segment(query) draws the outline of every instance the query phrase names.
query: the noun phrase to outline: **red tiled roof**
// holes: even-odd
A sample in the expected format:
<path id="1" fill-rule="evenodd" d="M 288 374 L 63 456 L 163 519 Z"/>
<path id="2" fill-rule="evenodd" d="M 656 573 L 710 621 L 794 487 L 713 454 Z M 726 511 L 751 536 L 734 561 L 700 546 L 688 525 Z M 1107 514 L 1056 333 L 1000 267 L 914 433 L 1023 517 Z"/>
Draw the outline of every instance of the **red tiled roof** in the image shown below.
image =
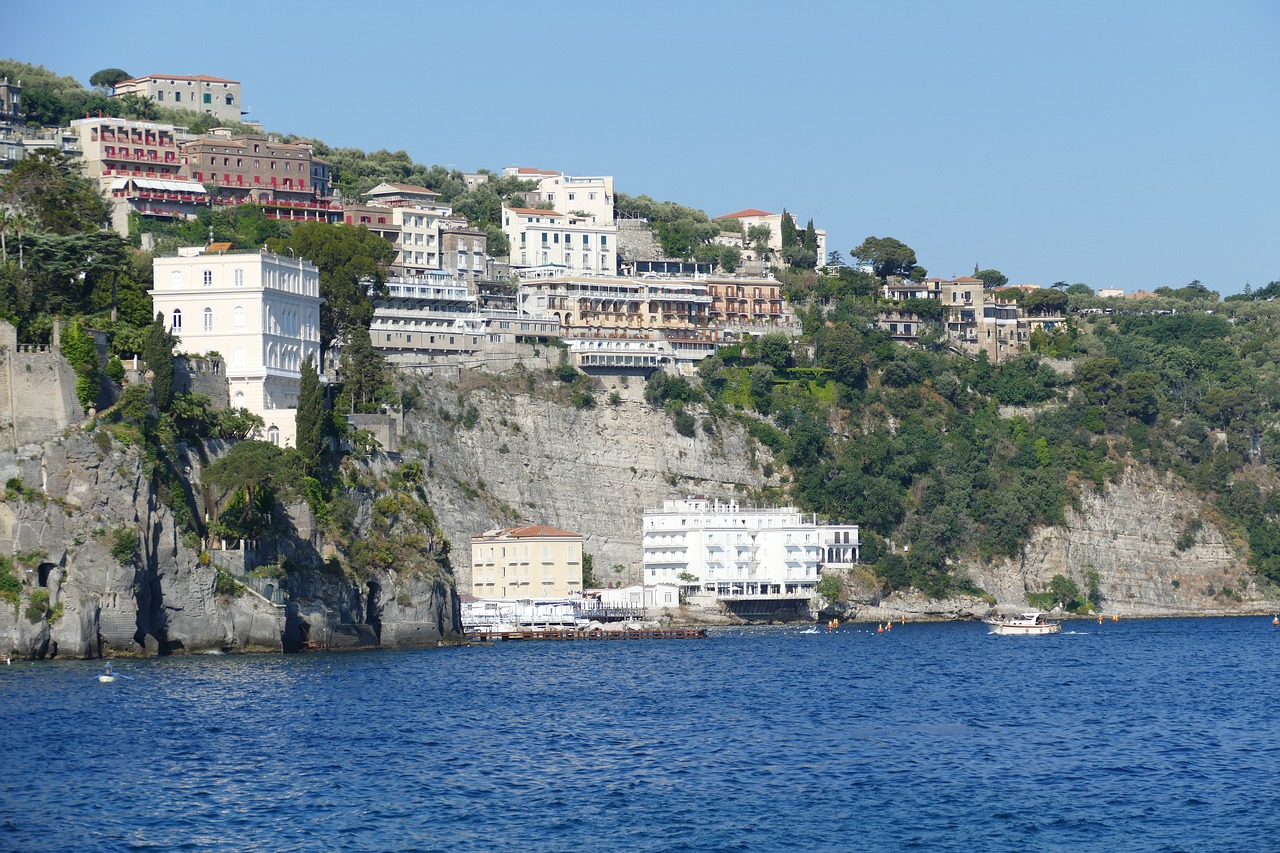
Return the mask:
<path id="1" fill-rule="evenodd" d="M 426 194 L 438 197 L 439 193 L 428 188 L 415 185 L 389 183 L 385 184 L 401 192 L 409 192 L 417 194 Z"/>
<path id="2" fill-rule="evenodd" d="M 746 209 L 733 213 L 724 215 L 716 218 L 718 220 L 720 219 L 762 217 L 772 216 L 773 214 L 757 209 Z"/>
<path id="3" fill-rule="evenodd" d="M 158 80 L 162 79 L 179 80 L 190 80 L 214 83 L 233 83 L 238 84 L 240 81 L 204 75 L 193 75 L 152 74 L 124 81 L 124 83 L 139 82 L 146 80 Z"/>
<path id="4" fill-rule="evenodd" d="M 507 208 L 512 212 L 523 215 L 543 215 L 551 217 L 564 217 L 565 215 L 553 210 L 522 208 Z"/>
<path id="5" fill-rule="evenodd" d="M 517 539 L 528 538 L 581 538 L 581 534 L 574 533 L 544 525 L 528 525 L 487 532 L 472 539 L 499 538 Z"/>
<path id="6" fill-rule="evenodd" d="M 529 167 L 517 167 L 517 174 L 534 174 L 551 176 L 559 174 L 555 171 L 551 170 L 545 170 Z"/>

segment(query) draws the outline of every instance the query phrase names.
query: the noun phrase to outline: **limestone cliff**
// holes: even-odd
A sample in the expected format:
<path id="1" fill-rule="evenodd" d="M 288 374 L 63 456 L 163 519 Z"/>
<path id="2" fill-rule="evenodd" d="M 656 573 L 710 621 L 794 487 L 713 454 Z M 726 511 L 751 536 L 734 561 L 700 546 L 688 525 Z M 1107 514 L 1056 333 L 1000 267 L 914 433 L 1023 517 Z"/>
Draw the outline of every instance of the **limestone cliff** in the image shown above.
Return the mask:
<path id="1" fill-rule="evenodd" d="M 428 553 L 423 557 L 437 572 L 405 572 L 376 566 L 356 579 L 332 568 L 323 572 L 322 552 L 333 550 L 312 523 L 305 504 L 291 508 L 265 553 L 205 551 L 198 537 L 181 534 L 171 504 L 184 499 L 157 487 L 148 458 L 136 447 L 124 445 L 102 430 L 89 434 L 77 431 L 51 442 L 0 455 L 0 480 L 7 484 L 0 501 L 0 556 L 10 558 L 21 586 L 14 602 L 0 601 L 0 647 L 26 657 L 276 650 L 314 646 L 427 646 L 459 634 L 458 607 L 449 572 Z M 219 593 L 219 567 L 238 566 L 240 572 L 271 559 L 290 560 L 290 574 L 264 583 L 289 588 L 288 604 L 273 604 L 270 598 L 223 579 Z M 182 471 L 181 488 L 200 514 L 204 512 L 199 486 L 200 456 L 182 449 L 176 464 Z M 357 495 L 356 514 L 371 515 Z"/>
<path id="2" fill-rule="evenodd" d="M 1103 614 L 1125 616 L 1220 615 L 1273 613 L 1280 608 L 1280 592 L 1249 569 L 1243 547 L 1213 522 L 1214 515 L 1198 495 L 1172 475 L 1160 476 L 1150 469 L 1134 466 L 1116 483 L 1103 490 L 1086 488 L 1078 509 L 1067 509 L 1065 526 L 1037 529 L 1018 559 L 956 566 L 1004 610 L 1026 607 L 1028 594 L 1045 592 L 1056 574 L 1071 578 L 1086 592 L 1096 580 Z M 878 583 L 866 571 L 846 579 L 847 599 L 829 609 L 830 614 L 875 621 L 904 615 L 909 618 L 982 618 L 993 608 L 991 602 L 974 596 L 934 602 L 914 594 L 878 595 Z M 1175 546 L 1193 518 L 1203 522 L 1184 550 Z"/>
<path id="3" fill-rule="evenodd" d="M 520 522 L 544 523 L 587 536 L 585 551 L 593 555 L 596 577 L 607 581 L 640 579 L 642 512 L 647 507 L 660 507 L 664 500 L 696 494 L 741 500 L 769 483 L 762 470 L 772 457 L 738 426 L 721 420 L 706 430 L 706 419 L 700 416 L 694 437 L 677 434 L 670 414 L 643 401 L 644 378 L 611 376 L 596 380 L 593 408 L 578 408 L 560 398 L 562 389 L 540 372 L 493 376 L 464 371 L 420 379 L 416 386 L 421 400 L 405 417 L 405 453 L 420 453 L 427 470 L 428 499 L 459 556 L 454 563 L 460 579 L 470 580 L 469 543 L 471 535 Z"/>

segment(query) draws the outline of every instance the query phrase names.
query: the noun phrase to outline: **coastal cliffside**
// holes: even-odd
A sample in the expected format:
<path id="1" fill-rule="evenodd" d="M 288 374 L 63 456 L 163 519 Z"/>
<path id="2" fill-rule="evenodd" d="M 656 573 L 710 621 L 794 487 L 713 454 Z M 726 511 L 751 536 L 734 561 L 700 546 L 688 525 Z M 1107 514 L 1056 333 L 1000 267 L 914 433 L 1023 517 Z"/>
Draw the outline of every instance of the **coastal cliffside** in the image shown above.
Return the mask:
<path id="1" fill-rule="evenodd" d="M 1103 614 L 1125 616 L 1219 615 L 1272 613 L 1280 608 L 1280 593 L 1249 569 L 1242 549 L 1216 524 L 1202 499 L 1172 475 L 1163 476 L 1135 465 L 1116 483 L 1103 490 L 1088 488 L 1081 497 L 1079 509 L 1067 508 L 1066 526 L 1038 528 L 1018 559 L 961 566 L 976 586 L 995 598 L 995 606 L 1007 611 L 1027 606 L 1028 595 L 1047 591 L 1055 574 L 1072 579 L 1085 593 L 1096 584 Z M 833 616 L 873 620 L 895 618 L 980 618 L 993 608 L 990 600 L 971 595 L 937 602 L 912 593 L 880 597 L 876 580 L 865 570 L 846 579 L 847 599 L 828 609 Z"/>
<path id="2" fill-rule="evenodd" d="M 9 561 L 4 601 L 0 601 L 0 644 L 8 651 L 30 658 L 279 650 L 313 647 L 430 646 L 459 634 L 457 599 L 441 545 L 429 542 L 422 552 L 423 570 L 403 571 L 372 565 L 356 577 L 321 559 L 337 552 L 312 522 L 306 503 L 288 507 L 281 528 L 258 552 L 210 550 L 192 533 L 183 534 L 171 506 L 176 498 L 155 485 L 150 460 L 135 446 L 125 446 L 102 432 L 78 433 L 0 456 L 0 478 L 6 485 L 0 500 L 0 553 Z M 199 483 L 200 456 L 179 446 L 180 487 L 201 514 L 205 511 Z M 355 526 L 372 524 L 376 490 L 350 490 Z M 250 570 L 269 561 L 288 569 L 264 575 Z M 272 603 L 280 586 L 289 590 L 288 604 Z"/>
<path id="3" fill-rule="evenodd" d="M 455 567 L 460 579 L 470 580 L 468 547 L 471 535 L 521 522 L 547 524 L 587 536 L 585 551 L 593 556 L 596 579 L 606 581 L 639 581 L 642 513 L 646 507 L 660 507 L 665 500 L 701 493 L 712 498 L 747 500 L 748 495 L 771 483 L 763 473 L 773 457 L 738 425 L 697 417 L 697 429 L 691 438 L 676 433 L 671 415 L 643 401 L 644 378 L 611 376 L 596 380 L 595 406 L 580 409 L 562 398 L 565 392 L 543 374 L 516 372 L 495 376 L 466 370 L 421 377 L 415 386 L 420 398 L 415 410 L 405 414 L 405 446 L 423 457 L 429 501 L 459 555 Z"/>
<path id="4" fill-rule="evenodd" d="M 606 580 L 638 580 L 642 512 L 666 500 L 695 492 L 729 499 L 777 483 L 762 474 L 771 455 L 731 423 L 689 438 L 675 433 L 669 414 L 642 401 L 642 382 L 634 378 L 624 385 L 616 376 L 597 379 L 596 397 L 602 401 L 617 390 L 620 400 L 581 410 L 556 397 L 556 387 L 540 379 L 531 393 L 527 381 L 465 372 L 422 377 L 415 386 L 421 397 L 418 410 L 406 416 L 406 444 L 422 453 L 430 471 L 426 486 L 442 527 L 461 552 L 472 534 L 523 520 L 550 524 L 586 534 L 598 576 Z M 995 606 L 1006 609 L 1026 608 L 1029 594 L 1044 593 L 1056 574 L 1073 579 L 1084 593 L 1095 585 L 1105 613 L 1126 616 L 1259 613 L 1280 609 L 1280 594 L 1248 568 L 1243 544 L 1233 541 L 1200 496 L 1173 477 L 1132 465 L 1118 482 L 1101 489 L 1086 487 L 1077 509 L 1068 507 L 1065 526 L 1038 528 L 1018 559 L 958 566 L 987 596 L 967 596 L 938 601 L 913 592 L 882 596 L 879 581 L 864 567 L 844 579 L 847 598 L 824 611 L 845 618 L 981 618 Z M 470 578 L 462 556 L 456 569 L 461 580 Z"/>

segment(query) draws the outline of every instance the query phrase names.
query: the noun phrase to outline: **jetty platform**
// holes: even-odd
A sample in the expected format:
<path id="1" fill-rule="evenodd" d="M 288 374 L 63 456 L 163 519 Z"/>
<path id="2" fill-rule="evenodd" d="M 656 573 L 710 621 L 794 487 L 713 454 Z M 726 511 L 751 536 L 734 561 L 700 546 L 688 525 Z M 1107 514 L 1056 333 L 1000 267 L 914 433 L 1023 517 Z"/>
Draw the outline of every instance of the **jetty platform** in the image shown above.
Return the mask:
<path id="1" fill-rule="evenodd" d="M 531 640 L 565 641 L 616 640 L 705 639 L 709 635 L 706 628 L 687 627 L 664 629 L 629 629 L 612 631 L 561 629 L 499 631 L 485 632 L 468 632 L 466 636 L 469 640 L 484 641 Z"/>

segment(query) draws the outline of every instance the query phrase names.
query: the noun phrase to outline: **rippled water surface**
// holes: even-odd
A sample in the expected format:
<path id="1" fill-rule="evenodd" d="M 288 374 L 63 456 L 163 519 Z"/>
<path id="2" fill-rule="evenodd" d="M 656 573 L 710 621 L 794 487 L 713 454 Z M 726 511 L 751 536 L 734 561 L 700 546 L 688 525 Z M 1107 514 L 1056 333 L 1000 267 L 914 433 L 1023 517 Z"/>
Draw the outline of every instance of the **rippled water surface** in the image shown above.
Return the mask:
<path id="1" fill-rule="evenodd" d="M 95 663 L 65 662 L 0 666 L 0 850 L 291 850 L 594 851 L 741 850 L 1280 850 L 1280 690 L 1276 682 L 1280 637 L 1267 618 L 1069 623 L 1063 635 L 1040 638 L 995 637 L 976 624 L 898 625 L 888 635 L 851 627 L 812 636 L 793 628 L 725 629 L 702 641 L 541 642 L 419 652 L 157 659 L 119 662 L 129 680 L 99 685 Z"/>

